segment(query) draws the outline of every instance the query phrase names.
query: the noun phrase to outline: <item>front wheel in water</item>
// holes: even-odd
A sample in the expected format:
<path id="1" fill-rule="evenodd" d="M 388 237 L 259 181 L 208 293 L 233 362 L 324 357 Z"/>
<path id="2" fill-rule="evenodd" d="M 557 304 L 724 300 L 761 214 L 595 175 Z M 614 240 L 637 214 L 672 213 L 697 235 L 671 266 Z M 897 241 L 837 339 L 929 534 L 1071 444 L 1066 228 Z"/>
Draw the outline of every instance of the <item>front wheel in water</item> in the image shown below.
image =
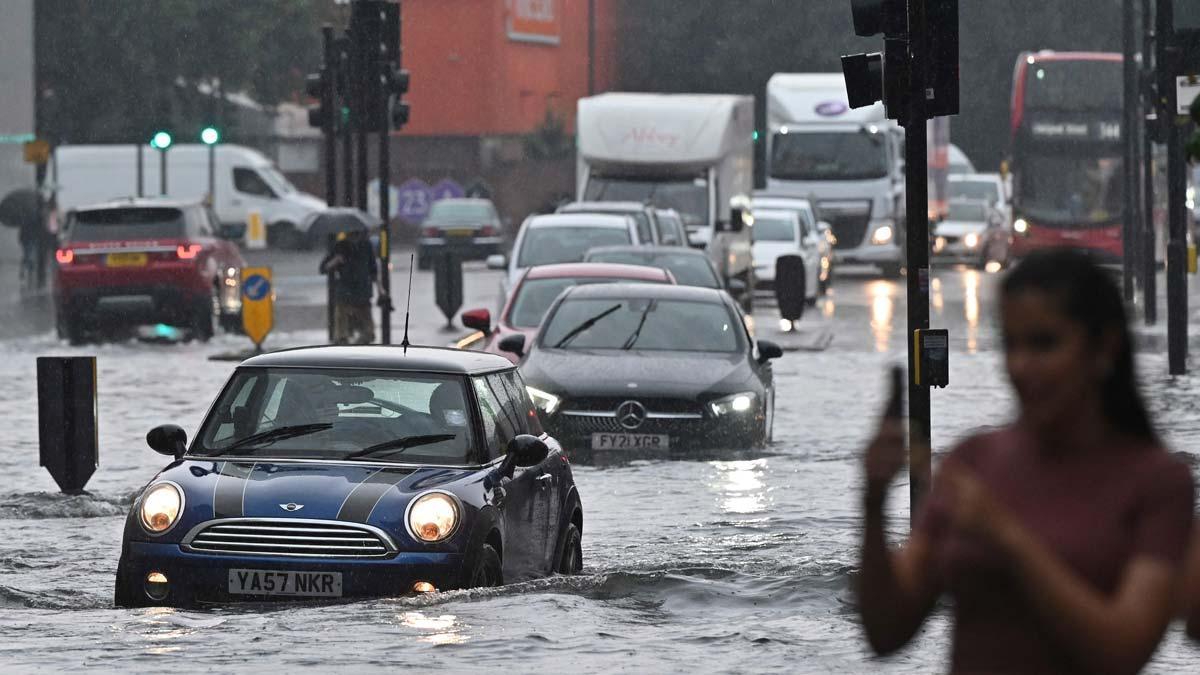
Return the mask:
<path id="1" fill-rule="evenodd" d="M 575 523 L 570 523 L 564 535 L 562 554 L 555 570 L 558 574 L 571 575 L 579 574 L 582 570 L 583 564 L 581 542 L 581 533 Z"/>
<path id="2" fill-rule="evenodd" d="M 503 584 L 501 562 L 498 552 L 489 544 L 483 544 L 477 557 L 469 579 L 469 587 L 495 587 Z"/>

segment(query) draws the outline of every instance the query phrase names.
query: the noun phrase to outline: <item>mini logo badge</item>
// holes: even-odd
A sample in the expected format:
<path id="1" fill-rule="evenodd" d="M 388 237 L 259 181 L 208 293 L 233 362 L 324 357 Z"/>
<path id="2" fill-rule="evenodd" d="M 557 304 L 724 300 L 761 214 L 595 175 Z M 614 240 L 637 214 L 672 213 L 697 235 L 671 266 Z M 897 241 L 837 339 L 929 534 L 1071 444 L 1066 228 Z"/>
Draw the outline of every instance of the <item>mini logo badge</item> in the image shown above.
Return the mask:
<path id="1" fill-rule="evenodd" d="M 302 509 L 304 506 L 303 504 L 291 503 L 284 504 L 279 504 L 280 508 L 286 511 L 290 512 L 294 512 Z"/>
<path id="2" fill-rule="evenodd" d="M 616 414 L 617 420 L 620 426 L 628 430 L 634 430 L 640 427 L 646 419 L 647 411 L 641 403 L 631 400 L 623 403 L 617 409 Z"/>

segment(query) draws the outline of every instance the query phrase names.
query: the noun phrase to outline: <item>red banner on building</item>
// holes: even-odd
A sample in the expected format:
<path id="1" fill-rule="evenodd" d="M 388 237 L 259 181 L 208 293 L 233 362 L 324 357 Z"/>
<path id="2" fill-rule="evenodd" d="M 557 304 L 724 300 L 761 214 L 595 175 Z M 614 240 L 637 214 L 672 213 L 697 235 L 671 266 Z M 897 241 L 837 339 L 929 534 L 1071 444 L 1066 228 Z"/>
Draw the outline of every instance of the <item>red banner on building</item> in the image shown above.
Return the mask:
<path id="1" fill-rule="evenodd" d="M 513 41 L 532 42 L 559 45 L 561 30 L 561 0 L 508 0 L 508 9 L 506 27 L 508 38 Z"/>

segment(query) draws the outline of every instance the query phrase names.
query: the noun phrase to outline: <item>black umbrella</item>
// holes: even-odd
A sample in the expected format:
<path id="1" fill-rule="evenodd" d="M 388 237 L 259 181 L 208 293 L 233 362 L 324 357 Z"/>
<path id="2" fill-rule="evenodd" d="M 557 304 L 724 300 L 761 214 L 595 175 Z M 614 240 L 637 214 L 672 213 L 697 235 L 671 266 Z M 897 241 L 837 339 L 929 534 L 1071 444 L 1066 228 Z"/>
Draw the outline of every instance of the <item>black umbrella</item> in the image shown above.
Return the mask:
<path id="1" fill-rule="evenodd" d="M 314 243 L 323 242 L 329 235 L 362 231 L 373 232 L 379 229 L 381 222 L 377 217 L 355 208 L 331 208 L 317 214 L 313 219 L 308 229 L 309 236 Z"/>
<path id="2" fill-rule="evenodd" d="M 19 228 L 39 225 L 41 221 L 39 196 L 37 190 L 30 188 L 22 188 L 10 191 L 0 202 L 0 222 L 10 227 Z"/>

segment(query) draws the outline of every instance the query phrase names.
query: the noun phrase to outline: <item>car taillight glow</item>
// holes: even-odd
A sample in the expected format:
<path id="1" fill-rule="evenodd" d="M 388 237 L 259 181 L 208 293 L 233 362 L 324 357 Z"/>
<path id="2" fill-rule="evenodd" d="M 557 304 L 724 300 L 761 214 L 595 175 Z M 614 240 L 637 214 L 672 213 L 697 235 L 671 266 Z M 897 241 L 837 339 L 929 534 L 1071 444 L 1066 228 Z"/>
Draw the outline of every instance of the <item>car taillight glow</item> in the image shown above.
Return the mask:
<path id="1" fill-rule="evenodd" d="M 188 245 L 181 245 L 177 246 L 176 253 L 179 259 L 195 259 L 203 248 L 200 244 L 190 244 Z"/>
<path id="2" fill-rule="evenodd" d="M 494 227 L 490 225 L 483 225 L 480 230 L 480 234 L 483 236 L 493 236 L 497 233 Z"/>
<path id="3" fill-rule="evenodd" d="M 72 263 L 75 257 L 73 249 L 58 249 L 56 252 L 56 259 L 58 263 L 66 265 Z"/>
<path id="4" fill-rule="evenodd" d="M 440 236 L 440 231 L 435 227 L 427 227 L 423 229 L 423 236 L 430 237 L 436 237 Z"/>

